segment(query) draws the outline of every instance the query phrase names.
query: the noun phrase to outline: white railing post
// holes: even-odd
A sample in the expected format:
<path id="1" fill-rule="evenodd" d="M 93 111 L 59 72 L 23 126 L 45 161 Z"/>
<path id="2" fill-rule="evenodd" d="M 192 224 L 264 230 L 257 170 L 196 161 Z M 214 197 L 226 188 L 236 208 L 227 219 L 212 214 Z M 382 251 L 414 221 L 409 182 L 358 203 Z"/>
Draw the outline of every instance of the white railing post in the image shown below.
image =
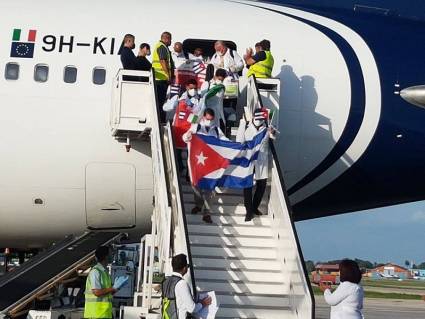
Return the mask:
<path id="1" fill-rule="evenodd" d="M 185 253 L 191 262 L 190 251 L 185 223 L 178 178 L 178 173 L 176 165 L 170 125 L 167 125 L 162 132 L 156 107 L 156 99 L 155 92 L 152 92 L 152 99 L 151 118 L 152 128 L 150 136 L 151 138 L 153 183 L 155 198 L 152 219 L 152 235 L 145 238 L 143 279 L 142 306 L 148 309 L 152 309 L 152 290 L 155 252 L 158 256 L 158 271 L 164 274 L 166 263 L 168 263 L 172 253 Z M 154 88 L 154 82 L 153 75 L 151 72 L 149 80 L 152 88 Z M 194 288 L 194 283 L 192 279 L 191 272 L 187 277 L 191 283 L 192 291 Z M 172 235 L 176 247 L 170 247 Z"/>
<path id="2" fill-rule="evenodd" d="M 271 172 L 271 189 L 269 203 L 269 214 L 272 219 L 272 226 L 278 249 L 278 254 L 284 273 L 289 274 L 287 279 L 289 286 L 288 290 L 290 305 L 292 309 L 298 318 L 312 318 L 313 314 L 313 299 L 305 273 L 302 255 L 300 251 L 298 240 L 291 216 L 290 205 L 289 201 L 285 195 L 284 186 L 281 181 L 278 164 L 273 160 Z"/>
<path id="3" fill-rule="evenodd" d="M 190 249 L 190 245 L 186 227 L 185 216 L 179 184 L 178 170 L 175 159 L 175 150 L 173 146 L 173 142 L 172 131 L 169 123 L 165 128 L 164 140 L 166 141 L 166 150 L 167 161 L 169 164 L 168 170 L 169 174 L 169 178 L 172 194 L 172 202 L 171 202 L 173 218 L 171 220 L 173 223 L 171 228 L 174 229 L 174 253 L 183 253 L 188 257 L 190 265 L 192 263 Z M 188 283 L 189 282 L 193 294 L 195 297 L 196 291 L 193 270 L 191 267 L 190 270 L 185 276 Z"/>

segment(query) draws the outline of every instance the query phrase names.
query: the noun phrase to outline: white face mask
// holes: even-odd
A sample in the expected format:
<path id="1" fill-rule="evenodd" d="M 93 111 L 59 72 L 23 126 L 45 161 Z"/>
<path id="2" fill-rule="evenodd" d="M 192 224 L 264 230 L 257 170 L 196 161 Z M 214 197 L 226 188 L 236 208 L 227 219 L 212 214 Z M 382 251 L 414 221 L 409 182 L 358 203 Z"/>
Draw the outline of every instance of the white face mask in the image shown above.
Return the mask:
<path id="1" fill-rule="evenodd" d="M 190 89 L 186 92 L 188 92 L 189 96 L 194 97 L 196 94 L 197 96 L 197 89 Z"/>
<path id="2" fill-rule="evenodd" d="M 215 82 L 217 84 L 222 84 L 222 81 L 218 79 L 216 79 Z"/>
<path id="3" fill-rule="evenodd" d="M 264 121 L 262 120 L 253 120 L 253 124 L 257 127 L 259 127 L 263 125 L 264 123 Z"/>
<path id="4" fill-rule="evenodd" d="M 203 125 L 206 127 L 210 127 L 212 124 L 212 120 L 203 119 Z"/>

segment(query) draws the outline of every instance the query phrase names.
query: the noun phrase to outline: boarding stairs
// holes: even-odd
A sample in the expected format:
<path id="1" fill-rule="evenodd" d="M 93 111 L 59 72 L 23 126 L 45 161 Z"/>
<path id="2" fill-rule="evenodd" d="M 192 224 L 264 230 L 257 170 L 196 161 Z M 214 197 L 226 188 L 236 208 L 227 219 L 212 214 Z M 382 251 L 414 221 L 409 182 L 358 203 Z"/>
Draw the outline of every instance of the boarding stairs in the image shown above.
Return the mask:
<path id="1" fill-rule="evenodd" d="M 120 125 L 119 107 L 113 106 L 115 117 L 111 132 L 115 137 L 134 136 L 150 128 L 142 122 L 151 123 L 150 134 L 154 181 L 155 206 L 152 218 L 152 233 L 142 238 L 141 264 L 134 305 L 141 308 L 135 310 L 125 306 L 121 314 L 124 318 L 136 318 L 141 312 L 148 315 L 159 311 L 160 298 L 159 285 L 153 281 L 154 274 L 171 272 L 170 261 L 172 256 L 179 253 L 186 253 L 192 266 L 186 277 L 192 288 L 194 296 L 201 292 L 215 290 L 219 305 L 217 318 L 314 318 L 314 298 L 309 282 L 295 228 L 281 170 L 273 144 L 271 146 L 273 157 L 270 164 L 269 183 L 265 198 L 260 208 L 264 215 L 249 222 L 244 222 L 245 214 L 242 192 L 238 190 L 217 189 L 212 208 L 212 224 L 203 223 L 201 214 L 192 215 L 191 211 L 194 206 L 194 199 L 191 187 L 182 173 L 177 169 L 173 138 L 169 122 L 165 125 L 159 123 L 156 99 L 154 77 L 152 73 L 140 71 L 130 71 L 131 75 L 144 79 L 143 90 L 150 86 L 151 93 L 147 95 L 147 100 L 153 102 L 149 113 L 135 116 L 132 124 Z M 257 80 L 252 76 L 247 83 L 247 113 L 252 112 L 255 108 L 263 106 L 263 100 L 274 107 L 277 114 L 279 103 L 280 81 L 273 79 Z M 120 70 L 117 76 L 118 81 L 123 80 L 128 71 Z M 137 127 L 135 134 L 131 133 L 133 124 Z"/>
<path id="2" fill-rule="evenodd" d="M 184 184 L 183 188 L 188 226 L 190 244 L 195 278 L 198 291 L 215 291 L 220 306 L 217 316 L 225 318 L 294 318 L 289 302 L 290 288 L 278 258 L 278 249 L 277 242 L 273 236 L 272 217 L 268 215 L 259 216 L 249 222 L 245 222 L 245 209 L 243 205 L 243 197 L 240 192 L 220 190 L 212 201 L 212 224 L 203 223 L 200 216 L 191 214 L 193 195 L 190 186 Z M 266 213 L 268 208 L 264 202 L 259 209 Z"/>

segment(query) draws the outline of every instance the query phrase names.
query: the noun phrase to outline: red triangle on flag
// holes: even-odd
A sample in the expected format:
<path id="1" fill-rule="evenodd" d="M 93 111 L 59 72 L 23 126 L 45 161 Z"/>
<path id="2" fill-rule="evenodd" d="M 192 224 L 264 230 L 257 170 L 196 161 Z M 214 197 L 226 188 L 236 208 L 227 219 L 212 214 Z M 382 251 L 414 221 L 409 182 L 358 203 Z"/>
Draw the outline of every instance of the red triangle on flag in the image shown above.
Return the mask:
<path id="1" fill-rule="evenodd" d="M 226 168 L 229 166 L 229 160 L 223 157 L 213 149 L 200 138 L 195 134 L 192 137 L 189 147 L 189 162 L 192 181 L 193 185 L 197 185 L 200 179 L 209 174 L 219 169 Z"/>

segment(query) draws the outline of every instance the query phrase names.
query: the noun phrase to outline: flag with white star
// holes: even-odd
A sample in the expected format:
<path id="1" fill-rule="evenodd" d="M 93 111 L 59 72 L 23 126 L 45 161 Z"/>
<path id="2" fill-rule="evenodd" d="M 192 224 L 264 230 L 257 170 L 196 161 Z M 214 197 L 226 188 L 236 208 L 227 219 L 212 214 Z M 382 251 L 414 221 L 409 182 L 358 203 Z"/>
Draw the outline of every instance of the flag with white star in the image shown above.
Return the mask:
<path id="1" fill-rule="evenodd" d="M 252 187 L 253 183 L 254 164 L 258 156 L 259 149 L 267 136 L 267 130 L 262 130 L 251 140 L 244 143 L 222 140 L 213 136 L 209 136 L 200 134 L 193 134 L 188 146 L 189 155 L 188 158 L 188 163 L 192 184 L 202 189 L 207 189 L 212 190 L 216 187 L 241 188 Z"/>
<path id="2" fill-rule="evenodd" d="M 197 185 L 201 178 L 217 170 L 226 168 L 229 164 L 229 161 L 211 148 L 198 135 L 194 134 L 190 143 L 189 148 L 189 165 L 191 178 L 193 185 Z"/>

